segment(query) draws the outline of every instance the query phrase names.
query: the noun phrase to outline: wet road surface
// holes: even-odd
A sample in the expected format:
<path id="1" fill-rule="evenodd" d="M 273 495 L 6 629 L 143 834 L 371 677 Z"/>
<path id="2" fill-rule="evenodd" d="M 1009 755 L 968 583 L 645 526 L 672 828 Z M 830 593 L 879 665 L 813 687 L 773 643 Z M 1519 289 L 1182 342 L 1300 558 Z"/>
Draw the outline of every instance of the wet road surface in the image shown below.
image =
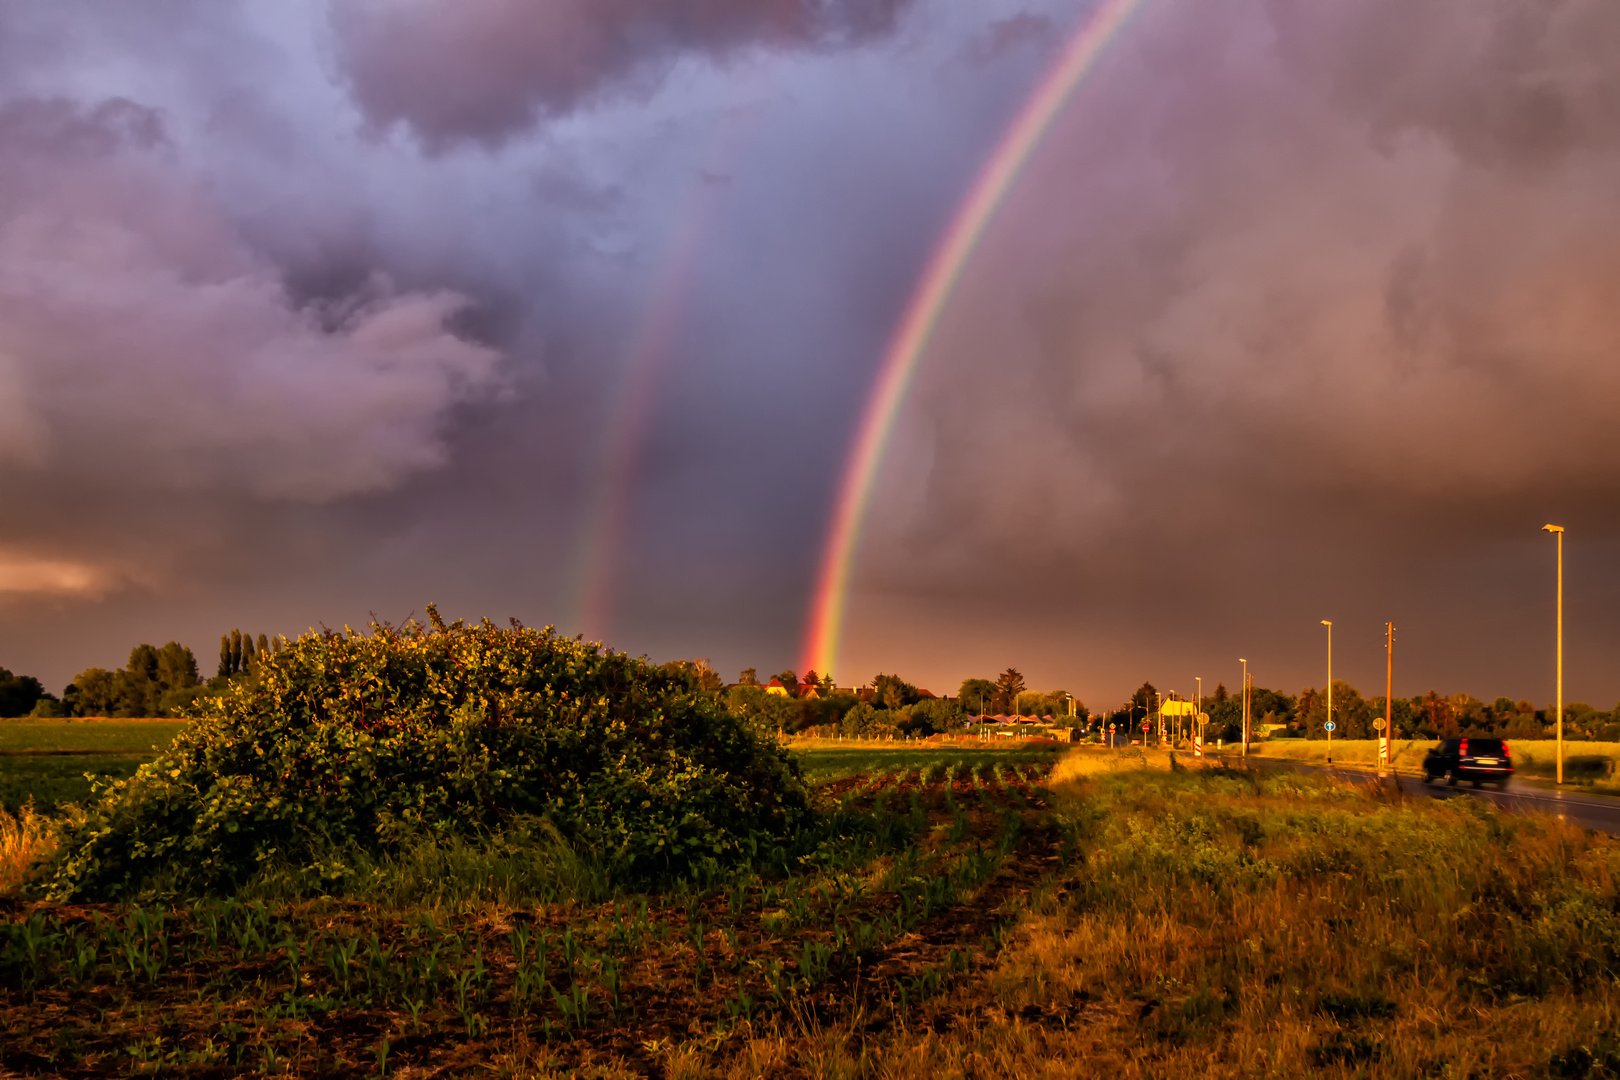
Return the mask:
<path id="1" fill-rule="evenodd" d="M 1415 796 L 1424 795 L 1435 798 L 1482 798 L 1507 811 L 1550 813 L 1592 830 L 1620 836 L 1620 799 L 1564 791 L 1513 781 L 1505 792 L 1491 786 L 1477 788 L 1465 781 L 1452 788 L 1438 779 L 1432 784 L 1425 784 L 1420 776 L 1396 775 L 1382 778 L 1383 783 L 1392 783 L 1404 793 Z M 1379 777 L 1371 772 L 1301 764 L 1300 767 L 1328 771 L 1338 776 L 1370 782 L 1379 781 Z"/>

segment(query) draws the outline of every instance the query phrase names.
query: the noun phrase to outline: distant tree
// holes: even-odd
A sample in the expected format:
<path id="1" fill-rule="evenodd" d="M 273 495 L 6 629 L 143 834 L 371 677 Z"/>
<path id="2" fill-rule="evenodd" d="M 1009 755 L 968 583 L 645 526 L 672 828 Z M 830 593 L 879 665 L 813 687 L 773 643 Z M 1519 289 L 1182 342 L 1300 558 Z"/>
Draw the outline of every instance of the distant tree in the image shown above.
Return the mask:
<path id="1" fill-rule="evenodd" d="M 879 673 L 872 680 L 873 699 L 876 703 L 891 711 L 897 710 L 922 700 L 917 687 L 896 675 Z"/>
<path id="2" fill-rule="evenodd" d="M 755 687 L 759 685 L 756 669 L 752 667 L 742 670 L 739 676 L 738 683 L 739 686 Z"/>
<path id="3" fill-rule="evenodd" d="M 243 635 L 242 654 L 242 671 L 249 671 L 253 669 L 256 652 L 252 634 L 248 633 Z"/>
<path id="4" fill-rule="evenodd" d="M 64 718 L 70 715 L 60 700 L 53 695 L 45 692 L 35 703 L 28 715 L 30 718 L 45 719 L 57 719 Z"/>
<path id="5" fill-rule="evenodd" d="M 244 670 L 243 640 L 240 629 L 232 629 L 230 636 L 230 664 L 228 674 L 233 675 L 237 674 Z"/>
<path id="6" fill-rule="evenodd" d="M 1012 712 L 1016 705 L 1017 698 L 1026 688 L 1024 677 L 1016 669 L 1008 668 L 997 678 L 991 705 L 992 710 L 998 715 Z"/>
<path id="7" fill-rule="evenodd" d="M 707 693 L 716 693 L 724 688 L 724 680 L 706 658 L 694 661 L 696 668 L 696 675 L 700 689 Z"/>
<path id="8" fill-rule="evenodd" d="M 963 708 L 971 713 L 983 714 L 990 703 L 991 698 L 996 689 L 996 684 L 990 680 L 979 678 L 968 678 L 960 684 L 958 698 Z"/>
<path id="9" fill-rule="evenodd" d="M 232 654 L 229 634 L 222 634 L 220 641 L 218 676 L 223 678 L 228 677 L 233 673 L 232 666 Z"/>
<path id="10" fill-rule="evenodd" d="M 1216 688 L 1212 696 L 1212 703 L 1219 704 L 1226 702 L 1229 697 L 1229 693 L 1223 683 L 1218 683 Z"/>
<path id="11" fill-rule="evenodd" d="M 117 691 L 114 673 L 98 667 L 92 667 L 82 672 L 74 678 L 73 682 L 64 692 L 64 701 L 74 716 L 108 716 L 116 714 Z"/>
<path id="12" fill-rule="evenodd" d="M 0 667 L 0 717 L 12 718 L 29 716 L 40 700 L 49 696 L 38 679 L 32 676 L 18 675 Z"/>
<path id="13" fill-rule="evenodd" d="M 133 648 L 127 666 L 114 672 L 94 667 L 81 672 L 64 692 L 62 703 L 64 711 L 76 716 L 153 717 L 171 715 L 178 706 L 196 697 L 202 690 L 198 677 L 195 657 L 187 647 L 172 641 L 159 648 L 144 643 Z"/>
<path id="14" fill-rule="evenodd" d="M 197 662 L 190 649 L 171 640 L 156 652 L 156 680 L 167 689 L 186 689 L 200 684 Z"/>
<path id="15" fill-rule="evenodd" d="M 1431 690 L 1421 698 L 1418 707 L 1418 729 L 1422 736 L 1430 738 L 1447 738 L 1457 736 L 1460 732 L 1451 702 Z"/>
<path id="16" fill-rule="evenodd" d="M 262 633 L 258 635 L 257 644 L 257 654 L 263 656 L 269 654 L 269 640 L 266 634 Z"/>
<path id="17" fill-rule="evenodd" d="M 688 679 L 695 690 L 707 694 L 718 694 L 724 687 L 723 680 L 707 659 L 699 659 L 671 661 L 661 665 L 661 670 L 673 675 Z"/>
<path id="18" fill-rule="evenodd" d="M 833 692 L 836 688 L 835 681 L 830 673 L 818 675 L 813 671 L 809 674 L 814 680 L 819 689 L 824 696 Z"/>

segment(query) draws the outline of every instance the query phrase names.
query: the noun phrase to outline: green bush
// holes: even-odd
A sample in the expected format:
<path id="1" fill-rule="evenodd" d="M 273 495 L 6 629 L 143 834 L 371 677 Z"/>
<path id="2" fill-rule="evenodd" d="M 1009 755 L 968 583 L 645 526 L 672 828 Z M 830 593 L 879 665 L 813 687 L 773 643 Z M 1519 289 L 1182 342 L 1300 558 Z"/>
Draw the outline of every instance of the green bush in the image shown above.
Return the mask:
<path id="1" fill-rule="evenodd" d="M 297 868 L 312 891 L 339 894 L 357 855 L 373 857 L 420 845 L 425 834 L 450 841 L 499 834 L 518 818 L 544 818 L 574 850 L 624 880 L 650 880 L 693 875 L 785 843 L 810 816 L 807 794 L 786 752 L 752 729 L 683 674 L 546 631 L 443 623 L 430 605 L 431 625 L 307 635 L 279 653 L 259 659 L 259 676 L 195 707 L 208 710 L 161 756 L 107 791 L 82 821 L 67 827 L 44 887 L 57 899 L 116 898 L 161 886 L 175 893 L 227 892 L 243 886 L 262 867 Z"/>

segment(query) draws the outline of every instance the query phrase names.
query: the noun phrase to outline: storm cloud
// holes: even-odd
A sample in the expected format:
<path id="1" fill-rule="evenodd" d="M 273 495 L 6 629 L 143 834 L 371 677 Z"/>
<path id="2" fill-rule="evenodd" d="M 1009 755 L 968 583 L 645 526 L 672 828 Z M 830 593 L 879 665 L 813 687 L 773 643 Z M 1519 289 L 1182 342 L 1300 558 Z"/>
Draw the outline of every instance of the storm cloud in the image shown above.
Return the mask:
<path id="1" fill-rule="evenodd" d="M 1376 671 L 1375 633 L 1385 617 L 1410 626 L 1424 681 L 1525 696 L 1549 681 L 1550 546 L 1536 529 L 1569 518 L 1582 538 L 1582 624 L 1590 632 L 1615 583 L 1600 554 L 1614 542 L 1619 481 L 1620 218 L 1610 208 L 1620 171 L 1612 112 L 1620 98 L 1620 23 L 1605 5 L 1278 3 L 1149 5 L 1055 134 L 968 280 L 935 350 L 924 399 L 902 434 L 889 486 L 914 495 L 880 504 L 865 578 L 874 609 L 903 610 L 900 595 L 967 613 L 998 594 L 1026 623 L 996 626 L 1039 652 L 1059 624 L 1068 648 L 1108 660 L 1157 651 L 1183 691 L 1199 669 L 1231 680 L 1236 655 L 1261 653 L 1282 686 L 1312 678 L 1318 618 L 1342 613 L 1363 624 L 1362 665 Z M 1587 694 L 1620 693 L 1587 636 Z"/>
<path id="2" fill-rule="evenodd" d="M 607 93 L 637 91 L 650 96 L 685 53 L 717 58 L 750 46 L 778 49 L 837 49 L 892 32 L 906 0 L 566 0 L 536 5 L 517 0 L 471 0 L 453 5 L 421 0 L 403 4 L 385 0 L 336 0 L 331 13 L 342 65 L 369 120 L 381 126 L 403 121 L 432 145 L 467 139 L 493 141 L 530 129 L 538 118 L 562 116 Z"/>
<path id="3" fill-rule="evenodd" d="M 116 664 L 136 640 L 207 642 L 232 625 L 281 632 L 440 608 L 580 630 L 583 577 L 601 575 L 606 636 L 631 652 L 712 658 L 723 671 L 793 665 L 847 449 L 879 362 L 927 259 L 989 152 L 1092 4 L 1067 0 L 693 0 L 167 3 L 148 7 L 18 3 L 0 13 L 0 664 L 59 682 L 89 663 Z M 1320 617 L 1337 621 L 1336 670 L 1375 690 L 1383 619 L 1401 625 L 1397 688 L 1542 698 L 1550 693 L 1550 519 L 1570 527 L 1570 692 L 1605 705 L 1620 693 L 1610 665 L 1620 478 L 1620 234 L 1619 18 L 1603 2 L 1144 0 L 1042 143 L 965 270 L 904 409 L 863 534 L 840 681 L 897 669 L 939 693 L 1008 665 L 1102 705 L 1149 677 L 1175 689 L 1235 680 L 1238 655 L 1284 690 L 1318 681 Z"/>

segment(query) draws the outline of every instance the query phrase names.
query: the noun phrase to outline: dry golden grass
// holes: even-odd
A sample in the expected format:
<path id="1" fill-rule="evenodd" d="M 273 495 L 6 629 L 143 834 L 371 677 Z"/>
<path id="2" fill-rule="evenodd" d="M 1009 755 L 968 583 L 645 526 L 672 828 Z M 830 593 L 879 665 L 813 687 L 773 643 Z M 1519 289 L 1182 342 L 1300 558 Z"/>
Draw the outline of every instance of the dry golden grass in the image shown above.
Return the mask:
<path id="1" fill-rule="evenodd" d="M 0 808 L 0 896 L 11 894 L 21 885 L 33 865 L 50 854 L 55 847 L 55 832 L 52 820 L 36 813 L 31 805 L 26 805 L 15 816 Z"/>
<path id="2" fill-rule="evenodd" d="M 872 1035 L 857 1016 L 830 1025 L 787 1013 L 708 1048 L 696 1042 L 669 1049 L 667 1075 L 694 1080 L 792 1074 L 851 1078 L 1280 1076 L 1411 1077 L 1611 1076 L 1620 1065 L 1620 844 L 1547 817 L 1505 816 L 1472 799 L 1445 806 L 1317 777 L 1217 769 L 1170 770 L 1166 755 L 1149 755 L 1135 768 L 1109 761 L 1109 752 L 1080 750 L 1067 755 L 1050 776 L 1055 816 L 1076 834 L 1084 856 L 1071 871 L 1055 871 L 1007 915 L 1013 920 L 999 956 L 886 1032 Z"/>
<path id="3" fill-rule="evenodd" d="M 1082 746 L 1067 751 L 1054 767 L 1048 778 L 1048 786 L 1055 788 L 1068 786 L 1087 777 L 1135 771 L 1170 771 L 1172 759 L 1182 765 L 1194 760 L 1190 754 L 1166 752 L 1153 748 L 1132 747 L 1110 748 Z"/>

